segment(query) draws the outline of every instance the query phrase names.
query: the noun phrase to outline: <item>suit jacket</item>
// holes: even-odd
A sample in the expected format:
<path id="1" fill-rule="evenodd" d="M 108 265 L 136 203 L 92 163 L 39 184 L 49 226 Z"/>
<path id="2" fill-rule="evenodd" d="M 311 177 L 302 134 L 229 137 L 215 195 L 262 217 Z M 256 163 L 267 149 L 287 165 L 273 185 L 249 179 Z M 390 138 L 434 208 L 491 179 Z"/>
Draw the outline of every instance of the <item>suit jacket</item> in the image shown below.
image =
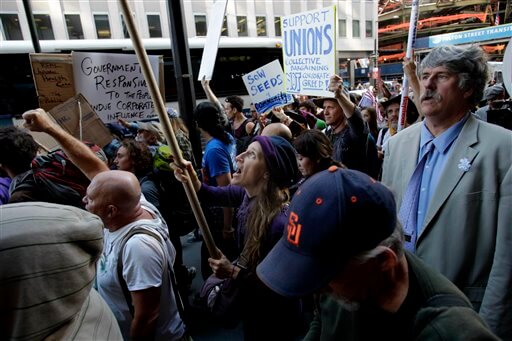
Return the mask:
<path id="1" fill-rule="evenodd" d="M 512 339 L 512 133 L 498 126 L 479 121 L 471 115 L 453 145 L 450 156 L 446 162 L 438 184 L 428 208 L 423 228 L 416 242 L 416 255 L 442 273 L 462 290 L 472 302 L 475 308 L 496 334 L 504 339 Z M 393 189 L 399 208 L 409 180 L 417 163 L 419 150 L 421 122 L 402 131 L 389 140 L 389 144 L 384 160 L 382 182 Z M 464 158 L 470 162 L 470 168 L 466 171 L 458 167 Z"/>

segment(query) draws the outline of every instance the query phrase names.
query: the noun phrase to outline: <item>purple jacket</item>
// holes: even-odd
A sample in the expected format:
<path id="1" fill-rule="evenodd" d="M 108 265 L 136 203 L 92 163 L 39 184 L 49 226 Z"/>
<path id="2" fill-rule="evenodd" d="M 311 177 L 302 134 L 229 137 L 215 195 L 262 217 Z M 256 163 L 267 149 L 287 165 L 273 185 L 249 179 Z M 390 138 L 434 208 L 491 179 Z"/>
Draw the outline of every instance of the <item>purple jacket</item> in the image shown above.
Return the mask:
<path id="1" fill-rule="evenodd" d="M 296 340 L 298 335 L 301 331 L 302 321 L 300 300 L 296 298 L 288 298 L 281 296 L 267 288 L 259 279 L 253 269 L 240 271 L 236 281 L 241 288 L 242 311 L 241 316 L 244 324 L 244 340 L 248 341 L 259 340 L 274 340 L 289 341 Z M 230 185 L 223 187 L 214 187 L 203 184 L 197 195 L 203 204 L 228 207 L 238 207 L 236 232 L 239 251 L 242 252 L 247 226 L 247 220 L 252 201 L 243 188 L 235 185 Z M 265 238 L 262 242 L 260 261 L 264 259 L 273 246 L 282 238 L 285 225 L 287 221 L 287 209 L 285 208 L 272 220 Z"/>
<path id="2" fill-rule="evenodd" d="M 236 233 L 239 252 L 242 252 L 247 226 L 247 220 L 252 200 L 247 194 L 244 188 L 236 185 L 231 185 L 220 187 L 209 186 L 203 183 L 198 195 L 199 200 L 204 204 L 217 206 L 238 208 Z M 263 243 L 262 254 L 263 259 L 266 255 L 282 236 L 285 225 L 288 219 L 287 214 L 287 207 L 272 220 L 269 230 Z"/>

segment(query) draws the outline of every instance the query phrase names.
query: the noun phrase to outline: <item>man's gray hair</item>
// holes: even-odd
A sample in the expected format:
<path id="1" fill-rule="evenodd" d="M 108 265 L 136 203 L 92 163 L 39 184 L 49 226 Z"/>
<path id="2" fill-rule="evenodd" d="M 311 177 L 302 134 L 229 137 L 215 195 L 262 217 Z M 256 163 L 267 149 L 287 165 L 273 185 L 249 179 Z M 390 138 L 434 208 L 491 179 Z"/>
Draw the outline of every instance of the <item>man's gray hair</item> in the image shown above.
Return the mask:
<path id="1" fill-rule="evenodd" d="M 459 88 L 463 90 L 473 90 L 472 94 L 468 99 L 472 106 L 478 105 L 482 98 L 484 89 L 487 83 L 489 76 L 489 71 L 487 63 L 487 55 L 478 45 L 472 45 L 468 47 L 452 46 L 445 46 L 434 48 L 422 61 L 419 68 L 420 76 L 425 68 L 433 68 L 443 66 L 451 72 L 457 74 L 459 78 Z"/>
<path id="2" fill-rule="evenodd" d="M 404 236 L 402 226 L 398 219 L 394 230 L 392 234 L 384 240 L 375 248 L 371 250 L 363 252 L 351 258 L 358 263 L 363 264 L 367 262 L 367 261 L 376 257 L 379 251 L 376 249 L 380 246 L 388 247 L 395 252 L 399 259 L 404 253 Z"/>

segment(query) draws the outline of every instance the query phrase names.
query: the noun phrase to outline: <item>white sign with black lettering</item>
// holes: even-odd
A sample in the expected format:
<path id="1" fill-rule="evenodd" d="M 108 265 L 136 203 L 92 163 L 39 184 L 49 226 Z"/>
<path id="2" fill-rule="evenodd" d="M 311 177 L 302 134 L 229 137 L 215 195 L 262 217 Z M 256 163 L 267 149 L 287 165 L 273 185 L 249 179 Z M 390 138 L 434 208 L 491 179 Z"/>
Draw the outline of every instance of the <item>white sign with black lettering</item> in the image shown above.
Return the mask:
<path id="1" fill-rule="evenodd" d="M 336 73 L 336 5 L 325 8 L 281 17 L 281 25 L 283 36 L 283 51 L 284 69 L 286 77 L 286 93 L 297 94 L 323 96 L 333 96 L 328 90 L 329 78 Z"/>
<path id="2" fill-rule="evenodd" d="M 130 121 L 146 119 L 156 117 L 152 99 L 136 55 L 124 54 L 94 53 L 72 52 L 75 89 L 77 93 L 81 92 L 104 123 L 115 122 L 120 118 Z M 158 83 L 158 70 L 159 56 L 149 56 L 151 67 Z"/>
<path id="3" fill-rule="evenodd" d="M 284 81 L 284 76 L 281 65 L 277 59 L 247 74 L 242 77 L 247 90 L 256 108 L 257 112 L 264 113 L 277 106 L 281 106 L 293 102 L 293 97 L 285 92 Z"/>

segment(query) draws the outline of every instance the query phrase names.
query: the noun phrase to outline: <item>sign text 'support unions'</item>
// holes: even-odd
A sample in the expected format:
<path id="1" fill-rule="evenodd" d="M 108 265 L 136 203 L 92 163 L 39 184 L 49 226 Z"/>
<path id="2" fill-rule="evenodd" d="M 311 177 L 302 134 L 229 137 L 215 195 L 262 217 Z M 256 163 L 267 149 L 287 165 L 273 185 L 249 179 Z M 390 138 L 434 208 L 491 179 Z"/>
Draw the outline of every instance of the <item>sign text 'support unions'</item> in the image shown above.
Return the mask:
<path id="1" fill-rule="evenodd" d="M 315 95 L 322 96 L 326 94 L 329 75 L 335 73 L 335 6 L 328 8 L 291 15 L 282 18 L 283 47 L 285 74 L 286 72 L 286 91 L 289 93 Z"/>

